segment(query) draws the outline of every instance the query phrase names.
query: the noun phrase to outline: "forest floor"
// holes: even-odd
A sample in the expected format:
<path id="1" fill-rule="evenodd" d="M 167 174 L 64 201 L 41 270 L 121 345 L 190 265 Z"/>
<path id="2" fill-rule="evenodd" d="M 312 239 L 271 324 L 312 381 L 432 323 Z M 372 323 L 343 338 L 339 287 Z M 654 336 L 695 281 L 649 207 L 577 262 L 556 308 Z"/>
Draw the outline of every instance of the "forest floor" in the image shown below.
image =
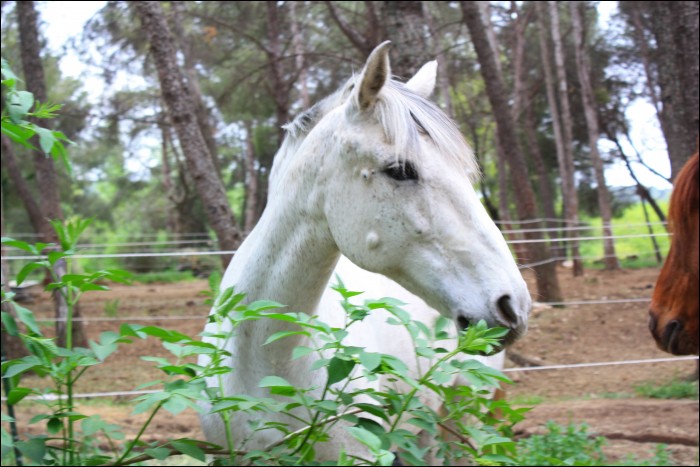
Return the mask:
<path id="1" fill-rule="evenodd" d="M 609 438 L 604 450 L 610 459 L 622 459 L 628 455 L 649 459 L 658 443 L 667 444 L 672 461 L 679 465 L 698 465 L 698 399 L 667 400 L 642 397 L 635 390 L 642 385 L 661 385 L 691 377 L 696 370 L 696 361 L 617 365 L 532 371 L 526 370 L 508 372 L 515 384 L 506 387 L 507 399 L 517 406 L 533 407 L 524 421 L 516 425 L 516 436 L 522 437 L 545 432 L 545 423 L 551 419 L 562 425 L 587 423 L 589 432 Z M 662 358 L 670 357 L 656 348 L 647 328 L 647 303 L 628 302 L 560 307 L 535 307 L 531 316 L 528 334 L 513 346 L 506 368 L 521 368 L 524 362 L 540 366 Z M 105 317 L 118 304 L 118 318 L 151 316 L 157 319 L 146 323 L 195 335 L 201 331 L 208 309 L 200 292 L 208 288 L 205 280 L 197 280 L 168 284 L 113 285 L 110 291 L 89 293 L 80 301 L 83 317 Z M 166 351 L 154 339 L 123 346 L 103 364 L 89 370 L 78 385 L 76 393 L 132 390 L 141 384 L 161 377 L 152 364 L 138 358 L 144 355 L 165 355 Z M 587 270 L 584 277 L 574 278 L 570 270 L 559 269 L 559 277 L 565 300 L 619 300 L 649 297 L 659 269 L 609 271 Z M 132 415 L 124 397 L 81 399 L 80 410 L 87 414 L 99 414 L 104 418 L 123 427 L 129 436 L 134 436 L 147 414 Z M 165 412 L 156 417 L 153 428 L 144 441 L 167 437 L 202 437 L 196 413 L 189 409 L 175 417 Z M 51 300 L 45 293 L 38 293 L 27 307 L 44 317 L 51 316 Z M 101 331 L 118 330 L 119 321 L 86 322 L 88 335 L 95 339 Z M 26 421 L 41 410 L 37 403 L 24 402 L 17 407 L 19 420 L 26 430 Z M 526 272 L 525 277 L 534 298 L 536 290 L 531 272 Z M 32 376 L 24 383 L 40 385 L 41 381 Z M 34 425 L 29 430 L 38 430 L 40 426 Z"/>

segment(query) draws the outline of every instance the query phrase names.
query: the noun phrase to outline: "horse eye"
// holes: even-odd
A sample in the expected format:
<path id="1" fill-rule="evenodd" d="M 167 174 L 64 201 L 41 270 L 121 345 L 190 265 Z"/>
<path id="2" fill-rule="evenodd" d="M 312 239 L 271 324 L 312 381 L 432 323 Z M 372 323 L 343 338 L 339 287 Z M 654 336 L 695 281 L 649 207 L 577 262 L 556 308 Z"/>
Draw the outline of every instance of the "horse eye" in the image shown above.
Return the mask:
<path id="1" fill-rule="evenodd" d="M 404 162 L 391 165 L 385 168 L 382 173 L 384 173 L 393 179 L 398 181 L 413 180 L 418 180 L 418 173 L 415 168 L 413 164 L 409 162 Z"/>

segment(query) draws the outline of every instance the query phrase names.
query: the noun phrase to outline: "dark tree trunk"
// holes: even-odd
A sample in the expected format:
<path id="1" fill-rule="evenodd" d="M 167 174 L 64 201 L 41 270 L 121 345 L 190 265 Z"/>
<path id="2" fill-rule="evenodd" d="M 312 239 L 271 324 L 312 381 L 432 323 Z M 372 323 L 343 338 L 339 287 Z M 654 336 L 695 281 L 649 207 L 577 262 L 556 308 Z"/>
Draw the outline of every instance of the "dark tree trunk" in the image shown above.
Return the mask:
<path id="1" fill-rule="evenodd" d="M 44 216 L 29 186 L 18 165 L 12 145 L 8 137 L 2 134 L 2 164 L 6 167 L 9 176 L 26 210 L 31 224 L 35 232 L 41 233 L 45 222 Z"/>
<path id="2" fill-rule="evenodd" d="M 41 58 L 41 47 L 39 39 L 38 18 L 33 1 L 17 2 L 17 10 L 20 38 L 20 47 L 24 74 L 27 90 L 33 94 L 35 101 L 44 102 L 48 101 L 45 83 L 43 64 Z M 58 187 L 58 179 L 54 164 L 53 159 L 40 152 L 35 152 L 34 159 L 37 186 L 40 194 L 40 207 L 42 214 L 40 233 L 46 243 L 58 243 L 58 238 L 54 230 L 48 221 L 63 218 Z M 65 345 L 65 328 L 68 311 L 68 306 L 65 299 L 58 289 L 53 294 L 56 312 L 56 329 L 57 343 L 61 346 Z M 74 346 L 87 347 L 87 340 L 82 322 L 74 320 L 72 330 Z M 54 264 L 53 271 L 55 279 L 59 280 L 66 271 L 65 260 L 59 260 Z M 80 318 L 80 312 L 76 303 L 73 313 L 73 318 Z M 40 122 L 34 121 L 38 125 L 45 125 L 45 121 Z"/>
<path id="3" fill-rule="evenodd" d="M 700 57 L 699 16 L 698 1 L 666 1 L 662 2 L 643 2 L 649 10 L 652 29 L 657 44 L 656 57 L 662 107 L 661 118 L 666 122 L 662 124 L 669 152 L 673 178 L 679 173 L 684 164 L 695 151 L 698 133 L 700 108 L 699 103 L 699 63 Z"/>
<path id="4" fill-rule="evenodd" d="M 590 66 L 583 36 L 583 22 L 581 18 L 580 4 L 577 0 L 569 2 L 574 34 L 575 50 L 577 69 L 581 89 L 584 111 L 587 127 L 588 139 L 592 163 L 594 168 L 597 186 L 598 202 L 602 220 L 604 240 L 603 240 L 605 256 L 604 262 L 606 270 L 614 270 L 620 267 L 615 251 L 612 227 L 612 211 L 610 197 L 605 178 L 603 162 L 598 149 L 599 127 L 596 107 L 590 75 Z"/>
<path id="5" fill-rule="evenodd" d="M 481 68 L 486 87 L 487 94 L 493 110 L 500 142 L 512 173 L 517 174 L 527 174 L 527 167 L 515 133 L 515 127 L 507 100 L 508 94 L 505 89 L 502 78 L 499 74 L 492 48 L 490 46 L 477 4 L 470 1 L 461 1 L 461 5 L 464 16 Z M 534 267 L 536 274 L 539 299 L 543 301 L 557 301 L 562 300 L 554 263 L 549 260 L 544 243 L 528 243 L 529 259 L 540 264 Z M 512 177 L 519 220 L 535 219 L 537 215 L 535 197 L 528 178 L 524 175 Z M 535 240 L 539 235 L 526 232 L 526 238 Z"/>
<path id="6" fill-rule="evenodd" d="M 195 105 L 197 121 L 202 135 L 205 141 L 219 178 L 221 177 L 221 164 L 218 154 L 218 146 L 216 142 L 214 125 L 212 123 L 212 112 L 207 107 L 203 98 L 196 70 L 196 64 L 193 58 L 191 42 L 185 33 L 182 24 L 184 13 L 185 15 L 186 2 L 172 2 L 172 17 L 173 31 L 178 40 L 179 46 L 183 56 L 184 62 L 184 71 L 186 78 L 186 82 Z"/>
<path id="7" fill-rule="evenodd" d="M 552 41 L 554 45 L 554 58 L 557 88 L 559 96 L 559 104 L 562 110 L 557 115 L 561 122 L 559 137 L 560 142 L 556 149 L 562 153 L 559 157 L 559 164 L 562 176 L 563 197 L 564 211 L 568 227 L 578 227 L 578 195 L 576 191 L 576 182 L 574 176 L 574 150 L 573 123 L 571 119 L 571 107 L 569 103 L 569 90 L 566 79 L 566 71 L 564 67 L 564 48 L 562 44 L 561 33 L 559 26 L 559 12 L 557 8 L 557 2 L 548 2 L 551 22 L 550 26 Z M 579 258 L 579 247 L 578 240 L 572 240 L 570 244 L 572 257 L 574 262 L 574 276 L 583 275 L 583 263 Z M 540 26 L 544 32 L 545 19 L 544 7 L 541 2 L 536 3 L 541 22 Z M 543 47 L 544 60 L 548 63 L 549 59 L 547 40 L 545 39 L 540 41 Z M 579 233 L 575 230 L 569 230 L 566 236 L 576 238 Z M 550 108 L 556 105 L 556 96 L 550 103 Z M 549 82 L 554 83 L 553 76 Z"/>
<path id="8" fill-rule="evenodd" d="M 427 44 L 425 27 L 425 18 L 423 10 L 423 1 L 405 0 L 403 1 L 382 1 L 381 14 L 386 34 L 386 38 L 392 41 L 393 54 L 394 58 L 391 64 L 393 74 L 403 79 L 407 80 L 425 63 L 434 58 L 429 56 L 430 50 Z"/>
<path id="9" fill-rule="evenodd" d="M 175 128 L 199 197 L 205 207 L 206 217 L 216 233 L 221 250 L 235 250 L 241 242 L 241 235 L 235 221 L 222 183 L 218 176 L 196 118 L 196 108 L 177 62 L 173 40 L 159 2 L 138 1 L 134 3 L 150 42 L 151 50 L 158 72 L 162 95 Z M 231 256 L 225 255 L 221 258 L 224 266 L 228 265 Z"/>

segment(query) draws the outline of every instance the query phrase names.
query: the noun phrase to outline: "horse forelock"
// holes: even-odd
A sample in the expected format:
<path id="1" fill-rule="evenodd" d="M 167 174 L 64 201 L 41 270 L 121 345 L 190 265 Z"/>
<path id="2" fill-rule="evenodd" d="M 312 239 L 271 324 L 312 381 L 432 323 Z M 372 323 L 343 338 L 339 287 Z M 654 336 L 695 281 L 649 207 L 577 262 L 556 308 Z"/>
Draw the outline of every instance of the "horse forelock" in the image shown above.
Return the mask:
<path id="1" fill-rule="evenodd" d="M 479 171 L 473 152 L 456 125 L 437 105 L 413 92 L 402 83 L 391 79 L 383 87 L 375 108 L 375 114 L 387 138 L 393 145 L 398 159 L 409 159 L 420 168 L 423 157 L 418 152 L 420 134 L 426 134 L 437 148 L 441 157 L 447 158 L 448 162 L 467 176 L 472 183 L 478 179 Z"/>

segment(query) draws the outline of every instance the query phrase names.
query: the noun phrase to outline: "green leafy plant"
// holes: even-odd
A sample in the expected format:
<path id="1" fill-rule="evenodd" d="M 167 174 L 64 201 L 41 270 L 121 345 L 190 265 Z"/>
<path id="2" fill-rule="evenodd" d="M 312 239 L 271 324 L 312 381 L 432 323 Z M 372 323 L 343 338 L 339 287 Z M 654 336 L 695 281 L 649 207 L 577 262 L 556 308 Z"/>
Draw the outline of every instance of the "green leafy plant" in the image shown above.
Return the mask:
<path id="1" fill-rule="evenodd" d="M 31 149 L 37 149 L 29 142 L 34 136 L 38 136 L 41 149 L 45 154 L 50 155 L 56 160 L 62 162 L 66 169 L 70 174 L 71 168 L 64 143 L 70 143 L 69 139 L 61 132 L 48 129 L 35 124 L 27 120 L 28 118 L 45 119 L 54 118 L 62 105 L 36 102 L 33 93 L 17 89 L 17 84 L 20 80 L 12 71 L 6 60 L 2 58 L 0 67 L 2 75 L 2 84 L 6 89 L 6 108 L 3 109 L 1 131 L 15 142 Z"/>
<path id="2" fill-rule="evenodd" d="M 621 465 L 640 466 L 654 465 L 658 466 L 673 465 L 670 460 L 668 451 L 665 445 L 656 445 L 655 454 L 649 459 L 640 460 L 635 456 L 629 455 L 621 461 L 613 462 L 607 458 L 602 449 L 607 443 L 606 438 L 589 433 L 589 427 L 585 423 L 578 425 L 573 424 L 563 427 L 552 421 L 548 421 L 546 427 L 548 431 L 545 435 L 533 435 L 518 442 L 517 447 L 517 465 L 530 466 L 559 466 L 563 465 L 596 466 Z"/>
<path id="3" fill-rule="evenodd" d="M 301 358 L 314 352 L 320 356 L 314 371 L 327 372 L 324 387 L 296 387 L 279 377 L 270 374 L 258 383 L 270 391 L 270 397 L 256 398 L 243 394 L 225 396 L 216 389 L 206 388 L 204 377 L 220 378 L 233 369 L 221 364 L 229 355 L 224 346 L 216 346 L 183 334 L 157 327 L 123 324 L 118 332 L 104 332 L 86 348 L 73 348 L 69 337 L 65 349 L 43 334 L 31 311 L 15 304 L 18 319 L 4 312 L 1 318 L 9 334 L 21 338 L 31 355 L 2 364 L 3 379 L 13 384 L 8 402 L 15 405 L 27 396 L 53 397 L 45 402 L 47 410 L 30 422 L 45 424 L 46 434 L 13 442 L 3 430 L 3 455 L 13 446 L 34 463 L 74 465 L 128 464 L 148 458 L 162 459 L 172 454 L 185 454 L 203 461 L 207 453 L 225 455 L 224 463 L 294 463 L 317 464 L 314 446 L 327 441 L 330 428 L 342 422 L 350 434 L 368 448 L 371 458 L 359 459 L 341 451 L 338 462 L 345 465 L 360 464 L 391 465 L 398 450 L 404 463 L 421 466 L 428 455 L 450 462 L 467 456 L 481 463 L 510 463 L 514 445 L 509 436 L 511 425 L 521 419 L 524 409 L 514 410 L 504 403 L 489 400 L 489 389 L 507 380 L 503 374 L 476 361 L 454 359 L 459 353 L 491 353 L 505 330 L 487 328 L 482 321 L 460 336 L 458 349 L 446 351 L 440 342 L 449 337 L 445 331 L 447 320 L 439 320 L 435 330 L 411 318 L 395 300 L 387 299 L 356 304 L 350 300 L 357 294 L 337 286 L 347 317 L 344 327 L 334 328 L 307 314 L 279 312 L 280 304 L 268 301 L 245 303 L 245 296 L 231 289 L 210 292 L 211 320 L 219 325 L 215 335 L 228 340 L 244 321 L 283 320 L 299 329 L 270 335 L 267 344 L 300 332 L 311 336 L 312 347 L 295 347 L 291 358 Z M 142 356 L 163 372 L 164 378 L 141 385 L 138 389 L 160 387 L 157 391 L 135 398 L 134 413 L 149 413 L 148 419 L 134 439 L 119 445 L 124 436 L 120 429 L 96 416 L 87 417 L 76 410 L 72 388 L 88 369 L 105 361 L 119 346 L 144 337 L 159 339 L 172 358 Z M 303 429 L 293 429 L 285 424 L 260 422 L 255 431 L 273 430 L 280 432 L 280 440 L 263 450 L 245 451 L 246 440 L 234 440 L 229 432 L 227 447 L 185 438 L 146 443 L 143 439 L 155 415 L 163 409 L 175 415 L 188 408 L 203 412 L 206 404 L 225 421 L 225 428 L 239 412 L 258 413 L 288 412 L 300 406 L 306 410 Z M 405 328 L 416 344 L 415 357 L 428 358 L 431 365 L 420 375 L 410 375 L 406 364 L 394 357 L 343 344 L 351 327 L 376 309 L 386 309 L 392 316 L 391 323 Z M 86 291 L 108 289 L 97 281 L 125 281 L 123 272 L 106 270 L 88 274 L 67 274 L 46 288 L 60 291 L 72 307 Z M 65 225 L 55 223 L 62 249 L 25 266 L 17 276 L 19 281 L 35 268 L 51 268 L 52 262 L 73 256 L 78 238 L 89 222 L 79 221 Z M 404 383 L 405 393 L 390 388 L 354 389 L 351 383 L 363 378 L 373 379 L 381 375 Z M 21 387 L 20 376 L 29 371 L 45 377 L 53 384 L 43 388 Z M 440 414 L 415 397 L 423 391 L 436 392 L 446 403 Z M 406 422 L 436 435 L 433 447 L 421 446 L 416 435 L 402 427 Z M 39 256 L 45 246 L 4 238 L 3 243 Z M 97 451 L 92 443 L 97 436 L 105 438 L 113 451 L 109 453 Z M 204 367 L 190 362 L 192 357 L 207 354 L 210 363 Z M 447 383 L 458 374 L 471 385 L 454 387 Z M 507 422 L 493 417 L 498 408 Z M 3 294 L 3 301 L 12 301 L 12 294 Z M 472 423 L 462 421 L 468 413 Z M 227 326 L 233 333 L 222 333 Z"/>
<path id="4" fill-rule="evenodd" d="M 80 273 L 71 259 L 77 252 L 78 240 L 91 221 L 77 218 L 67 222 L 52 221 L 60 244 L 32 243 L 2 237 L 3 245 L 17 248 L 37 257 L 16 274 L 19 285 L 33 272 L 47 270 L 53 279 L 45 289 L 63 295 L 68 307 L 64 347 L 45 334 L 31 311 L 14 302 L 12 292 L 2 292 L 2 302 L 11 305 L 12 312 L 2 311 L 2 323 L 6 333 L 21 340 L 29 355 L 1 363 L 2 378 L 9 391 L 7 403 L 11 407 L 30 397 L 38 398 L 46 409 L 29 422 L 45 426 L 42 434 L 14 438 L 2 427 L 2 459 L 15 449 L 36 465 L 129 465 L 148 459 L 164 459 L 173 454 L 184 454 L 204 462 L 208 453 L 220 456 L 219 464 L 319 465 L 322 461 L 345 465 L 391 465 L 398 451 L 404 464 L 424 465 L 428 456 L 450 463 L 466 457 L 483 464 L 512 463 L 515 445 L 510 437 L 512 424 L 522 419 L 525 409 L 513 409 L 503 401 L 490 401 L 490 389 L 509 380 L 501 373 L 478 362 L 454 358 L 462 354 L 492 353 L 507 330 L 487 328 L 483 321 L 459 335 L 458 347 L 448 352 L 445 347 L 447 320 L 439 319 L 434 330 L 410 317 L 395 299 L 370 300 L 358 305 L 350 300 L 360 293 L 346 290 L 341 282 L 337 287 L 347 317 L 343 327 L 333 327 L 306 313 L 281 312 L 281 304 L 269 301 L 245 302 L 245 295 L 230 289 L 218 290 L 219 279 L 212 277 L 208 303 L 213 307 L 209 319 L 216 331 L 202 335 L 228 341 L 245 321 L 277 320 L 286 322 L 293 330 L 270 335 L 265 345 L 298 333 L 310 337 L 311 347 L 295 347 L 290 357 L 297 359 L 314 354 L 319 357 L 312 369 L 326 375 L 321 386 L 297 387 L 275 375 L 264 376 L 258 384 L 269 392 L 269 397 L 256 398 L 246 394 L 225 395 L 221 390 L 223 375 L 235 371 L 224 361 L 230 357 L 225 345 L 214 345 L 181 333 L 154 326 L 122 324 L 118 332 L 103 332 L 85 348 L 73 346 L 72 323 L 75 306 L 85 292 L 108 290 L 107 282 L 127 282 L 129 277 L 125 271 L 109 269 Z M 123 345 L 145 338 L 159 340 L 171 358 L 142 356 L 162 371 L 163 378 L 143 384 L 137 389 L 158 388 L 135 399 L 134 414 L 148 413 L 148 418 L 134 439 L 126 441 L 122 429 L 99 418 L 79 412 L 74 399 L 74 387 L 90 368 L 103 363 Z M 69 165 L 61 133 L 44 129 L 26 120 L 30 117 L 51 119 L 60 106 L 36 103 L 30 93 L 16 89 L 17 78 L 3 59 L 2 66 L 3 84 L 7 89 L 7 108 L 2 117 L 2 132 L 18 143 L 33 148 L 30 140 L 37 135 L 43 151 Z M 415 356 L 430 362 L 419 375 L 410 374 L 407 364 L 395 357 L 344 344 L 352 326 L 380 308 L 390 313 L 389 323 L 403 327 L 415 342 Z M 165 409 L 175 416 L 188 408 L 220 415 L 227 431 L 226 447 L 188 438 L 149 442 L 143 441 L 156 414 Z M 340 423 L 360 443 L 367 447 L 366 459 L 341 451 L 336 459 L 316 459 L 315 448 L 329 439 L 329 431 Z M 260 450 L 246 450 L 247 440 L 233 439 L 230 422 L 242 413 L 260 415 L 253 432 L 278 431 L 278 440 Z M 352 384 L 362 379 L 373 381 L 380 377 L 402 384 L 405 390 Z M 432 434 L 436 441 L 430 446 L 421 445 L 417 435 L 403 427 L 407 423 Z M 420 393 L 435 393 L 445 404 L 440 412 L 421 402 Z M 44 378 L 42 387 L 24 387 L 21 376 L 30 371 Z M 284 413 L 302 425 L 265 422 L 265 414 Z M 110 450 L 105 452 L 97 448 L 96 439 L 105 439 Z M 207 355 L 207 365 L 191 364 L 192 358 Z M 65 261 L 68 271 L 57 275 L 54 265 Z M 219 379 L 218 388 L 207 387 L 205 378 Z M 457 377 L 470 384 L 455 387 L 450 382 Z M 3 412 L 2 422 L 15 422 Z"/>
<path id="5" fill-rule="evenodd" d="M 644 384 L 634 387 L 635 391 L 639 396 L 646 397 L 664 399 L 684 399 L 682 398 L 698 399 L 698 381 L 687 381 L 675 380 L 667 383 L 659 385 L 648 384 Z"/>

